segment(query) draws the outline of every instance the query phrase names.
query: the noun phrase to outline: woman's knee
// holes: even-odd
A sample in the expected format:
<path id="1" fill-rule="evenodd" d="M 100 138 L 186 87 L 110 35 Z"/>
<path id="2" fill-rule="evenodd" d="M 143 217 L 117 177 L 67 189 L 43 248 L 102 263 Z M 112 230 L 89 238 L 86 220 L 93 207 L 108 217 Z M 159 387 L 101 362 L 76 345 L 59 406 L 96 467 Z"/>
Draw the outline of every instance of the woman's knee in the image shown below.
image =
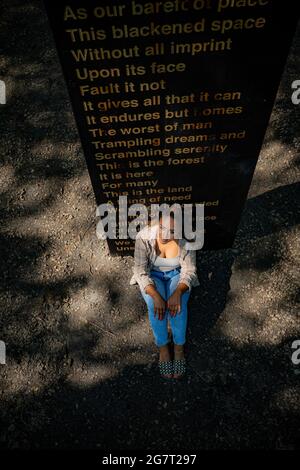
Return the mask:
<path id="1" fill-rule="evenodd" d="M 170 279 L 168 290 L 169 296 L 173 294 L 173 293 L 176 289 L 178 285 L 180 276 L 180 273 L 177 274 L 177 275 Z"/>
<path id="2" fill-rule="evenodd" d="M 154 307 L 154 302 L 152 297 L 148 294 L 144 292 L 143 291 L 142 295 L 144 299 L 146 304 L 147 304 L 147 306 L 151 308 Z"/>
<path id="3" fill-rule="evenodd" d="M 155 278 L 156 279 L 153 279 L 155 283 L 156 289 L 164 300 L 166 300 L 166 291 L 165 287 L 164 282 L 159 279 Z"/>
<path id="4" fill-rule="evenodd" d="M 181 296 L 181 300 L 183 304 L 187 304 L 189 300 L 191 292 L 191 290 L 189 289 L 184 292 L 183 292 Z"/>

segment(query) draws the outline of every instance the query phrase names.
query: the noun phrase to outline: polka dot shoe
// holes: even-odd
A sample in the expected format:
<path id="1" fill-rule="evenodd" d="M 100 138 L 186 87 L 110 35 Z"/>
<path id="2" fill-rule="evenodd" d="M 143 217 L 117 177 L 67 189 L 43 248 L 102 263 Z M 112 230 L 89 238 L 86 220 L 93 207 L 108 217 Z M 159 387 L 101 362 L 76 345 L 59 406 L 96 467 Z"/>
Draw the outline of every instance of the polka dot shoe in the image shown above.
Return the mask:
<path id="1" fill-rule="evenodd" d="M 172 378 L 173 370 L 173 362 L 171 361 L 163 361 L 159 360 L 158 364 L 159 366 L 159 370 L 162 377 L 167 378 Z M 167 377 L 167 375 L 171 375 L 171 377 Z"/>
<path id="2" fill-rule="evenodd" d="M 173 373 L 177 375 L 178 376 L 174 378 L 178 378 L 184 375 L 186 371 L 186 359 L 184 358 L 182 359 L 174 359 L 173 364 Z"/>

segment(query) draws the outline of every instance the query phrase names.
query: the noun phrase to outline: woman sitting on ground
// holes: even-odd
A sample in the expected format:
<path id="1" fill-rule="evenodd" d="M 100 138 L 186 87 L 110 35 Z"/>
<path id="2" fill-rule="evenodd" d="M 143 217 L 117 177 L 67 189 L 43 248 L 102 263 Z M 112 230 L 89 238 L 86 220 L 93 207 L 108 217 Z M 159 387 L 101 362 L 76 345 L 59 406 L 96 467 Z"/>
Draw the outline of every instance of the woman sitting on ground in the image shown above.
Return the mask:
<path id="1" fill-rule="evenodd" d="M 188 311 L 187 305 L 192 287 L 200 284 L 197 274 L 196 265 L 196 251 L 188 249 L 188 241 L 183 238 L 174 239 L 175 229 L 175 221 L 174 214 L 170 213 L 170 215 L 164 218 L 160 214 L 159 223 L 144 226 L 136 236 L 135 245 L 133 275 L 129 284 L 138 284 L 148 309 L 148 316 L 155 342 L 159 349 L 159 369 L 162 376 L 166 378 L 178 378 L 184 375 L 186 368 L 186 363 L 184 355 L 184 346 L 186 339 L 186 335 Z M 168 335 L 168 320 L 172 332 L 174 348 L 173 354 L 175 358 L 171 361 L 169 345 L 171 341 Z M 168 227 L 162 226 L 162 221 L 167 219 Z"/>

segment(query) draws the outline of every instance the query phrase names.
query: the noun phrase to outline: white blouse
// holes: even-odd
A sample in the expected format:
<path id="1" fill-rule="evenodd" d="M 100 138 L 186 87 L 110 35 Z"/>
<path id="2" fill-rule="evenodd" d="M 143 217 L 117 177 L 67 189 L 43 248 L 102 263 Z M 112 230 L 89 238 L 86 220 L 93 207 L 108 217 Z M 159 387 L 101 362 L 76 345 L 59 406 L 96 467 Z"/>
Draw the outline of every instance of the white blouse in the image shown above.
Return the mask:
<path id="1" fill-rule="evenodd" d="M 159 256 L 156 256 L 152 269 L 156 270 L 165 271 L 172 270 L 180 266 L 179 257 L 180 256 L 168 258 L 164 258 Z"/>
<path id="2" fill-rule="evenodd" d="M 156 224 L 150 227 L 147 225 L 138 232 L 135 243 L 133 273 L 129 285 L 138 284 L 142 290 L 149 284 L 155 284 L 150 275 L 150 268 L 152 267 L 157 256 L 155 252 L 155 241 L 160 226 Z M 200 286 L 200 281 L 197 275 L 196 258 L 196 250 L 190 248 L 190 244 L 186 239 L 182 238 L 178 242 L 180 247 L 179 254 L 179 259 L 181 267 L 180 282 L 188 285 L 190 289 L 195 286 Z M 170 262 L 171 257 L 162 262 Z"/>

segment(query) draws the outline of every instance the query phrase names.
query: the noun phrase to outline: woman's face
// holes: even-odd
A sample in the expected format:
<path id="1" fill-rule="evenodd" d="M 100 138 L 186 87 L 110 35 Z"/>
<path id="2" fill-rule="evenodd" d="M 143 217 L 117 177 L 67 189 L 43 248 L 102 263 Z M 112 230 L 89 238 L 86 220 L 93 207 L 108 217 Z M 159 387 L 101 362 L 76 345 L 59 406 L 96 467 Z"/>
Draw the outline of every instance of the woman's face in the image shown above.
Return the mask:
<path id="1" fill-rule="evenodd" d="M 166 225 L 167 226 L 163 225 L 163 221 L 160 217 L 159 224 L 159 236 L 161 243 L 166 243 L 173 239 L 174 239 L 174 232 L 175 234 L 174 225 L 174 219 L 171 217 L 169 217 Z"/>

